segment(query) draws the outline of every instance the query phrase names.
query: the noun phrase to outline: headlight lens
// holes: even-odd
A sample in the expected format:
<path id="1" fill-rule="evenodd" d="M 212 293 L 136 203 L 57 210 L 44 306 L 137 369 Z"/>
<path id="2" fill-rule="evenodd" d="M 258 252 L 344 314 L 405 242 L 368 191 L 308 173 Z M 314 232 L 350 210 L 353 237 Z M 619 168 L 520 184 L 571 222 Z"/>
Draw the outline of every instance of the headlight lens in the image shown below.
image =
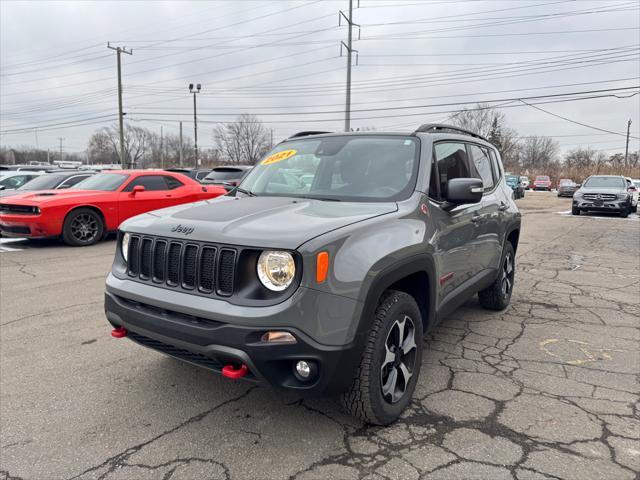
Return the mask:
<path id="1" fill-rule="evenodd" d="M 126 232 L 125 232 L 122 237 L 121 244 L 121 249 L 123 257 L 126 263 L 128 260 L 128 250 L 130 238 L 130 234 Z"/>
<path id="2" fill-rule="evenodd" d="M 618 199 L 623 200 L 627 200 L 629 198 L 629 194 L 627 193 L 619 193 L 618 195 Z"/>
<path id="3" fill-rule="evenodd" d="M 259 256 L 257 267 L 257 273 L 260 281 L 265 287 L 273 291 L 281 291 L 286 289 L 293 281 L 295 274 L 295 263 L 293 257 L 289 252 L 281 251 L 265 251 Z"/>

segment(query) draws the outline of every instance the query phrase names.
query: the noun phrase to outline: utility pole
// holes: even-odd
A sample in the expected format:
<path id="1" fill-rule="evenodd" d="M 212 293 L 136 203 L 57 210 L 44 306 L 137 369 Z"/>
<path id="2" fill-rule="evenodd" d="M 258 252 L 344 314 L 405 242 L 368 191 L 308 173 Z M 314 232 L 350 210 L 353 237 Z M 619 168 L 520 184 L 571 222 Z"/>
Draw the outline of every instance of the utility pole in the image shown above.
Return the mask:
<path id="1" fill-rule="evenodd" d="M 37 127 L 35 127 L 34 130 L 35 137 L 36 149 L 37 151 L 39 148 L 39 144 L 38 140 Z"/>
<path id="2" fill-rule="evenodd" d="M 271 128 L 270 131 L 270 147 L 272 148 L 274 146 L 273 137 L 273 128 Z"/>
<path id="3" fill-rule="evenodd" d="M 180 121 L 179 124 L 179 149 L 180 147 L 179 154 L 179 164 L 181 168 L 183 165 L 183 128 L 182 121 Z"/>
<path id="4" fill-rule="evenodd" d="M 195 153 L 195 166 L 197 169 L 200 165 L 198 155 L 197 122 L 197 109 L 196 94 L 201 92 L 201 84 L 198 83 L 194 89 L 194 84 L 189 84 L 189 92 L 193 94 L 194 124 L 194 139 L 195 149 L 194 147 Z"/>
<path id="5" fill-rule="evenodd" d="M 63 160 L 63 143 L 64 137 L 58 137 L 59 143 L 60 161 L 61 163 Z"/>
<path id="6" fill-rule="evenodd" d="M 47 148 L 47 162 L 50 166 L 51 163 L 50 160 L 50 150 L 51 149 Z"/>
<path id="7" fill-rule="evenodd" d="M 163 170 L 164 166 L 164 154 L 163 135 L 163 126 L 161 126 L 160 145 L 160 159 L 161 167 Z"/>
<path id="8" fill-rule="evenodd" d="M 353 0 L 349 0 L 349 5 L 348 16 L 341 11 L 339 13 L 339 25 L 340 27 L 343 17 L 346 21 L 348 26 L 348 41 L 346 45 L 343 40 L 341 43 L 341 57 L 342 55 L 342 48 L 345 47 L 347 54 L 347 68 L 346 91 L 345 116 L 345 131 L 351 131 L 351 81 L 352 59 L 352 53 L 356 52 L 356 65 L 357 63 L 357 50 L 352 49 L 353 31 L 352 32 L 354 24 L 360 28 L 360 25 L 355 24 L 353 21 Z"/>
<path id="9" fill-rule="evenodd" d="M 113 47 L 108 42 L 107 48 L 117 51 L 117 65 L 118 87 L 118 96 L 119 118 L 119 130 L 120 152 L 120 159 L 123 170 L 129 167 L 127 160 L 125 156 L 124 134 L 123 115 L 124 117 L 122 102 L 122 91 L 121 68 L 121 53 L 132 55 L 132 50 L 126 50 L 126 47 Z"/>
<path id="10" fill-rule="evenodd" d="M 629 143 L 630 131 L 630 127 L 632 122 L 630 118 L 628 121 L 627 128 L 626 142 L 625 153 L 625 160 L 624 158 L 625 167 L 628 166 L 628 151 Z"/>

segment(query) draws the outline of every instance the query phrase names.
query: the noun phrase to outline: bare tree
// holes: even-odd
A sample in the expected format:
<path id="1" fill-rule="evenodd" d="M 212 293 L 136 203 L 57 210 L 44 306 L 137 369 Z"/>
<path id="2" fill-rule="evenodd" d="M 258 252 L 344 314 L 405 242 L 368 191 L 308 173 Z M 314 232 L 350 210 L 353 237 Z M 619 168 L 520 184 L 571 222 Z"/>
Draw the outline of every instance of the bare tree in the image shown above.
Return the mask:
<path id="1" fill-rule="evenodd" d="M 492 130 L 501 128 L 505 120 L 504 114 L 488 104 L 477 104 L 476 107 L 469 109 L 465 108 L 453 114 L 449 117 L 449 121 L 456 126 L 466 129 L 485 137 L 490 137 Z"/>
<path id="2" fill-rule="evenodd" d="M 521 165 L 525 168 L 534 170 L 542 168 L 546 168 L 552 166 L 557 163 L 557 155 L 559 151 L 559 144 L 550 137 L 538 136 L 532 136 L 526 138 L 522 144 L 522 148 L 520 158 Z"/>
<path id="3" fill-rule="evenodd" d="M 247 114 L 243 114 L 237 118 L 235 122 L 224 125 L 219 125 L 214 128 L 213 134 L 217 148 L 225 160 L 230 163 L 239 164 L 254 164 L 270 149 L 270 136 L 268 131 L 257 117 Z"/>
<path id="4" fill-rule="evenodd" d="M 144 128 L 126 124 L 124 134 L 124 143 L 126 159 L 125 163 L 129 168 L 139 165 L 146 154 L 150 151 L 153 135 L 150 131 Z M 112 126 L 108 127 L 103 127 L 93 134 L 89 142 L 89 152 L 99 152 L 107 158 L 114 159 L 114 157 L 108 154 L 109 149 L 106 145 L 110 146 L 110 150 L 115 153 L 115 159 L 119 159 L 119 135 L 117 126 Z M 90 153 L 93 157 L 93 153 Z"/>
<path id="5" fill-rule="evenodd" d="M 594 165 L 597 165 L 605 161 L 606 157 L 604 153 L 590 147 L 585 148 L 579 147 L 568 151 L 565 155 L 564 164 L 569 168 L 575 167 L 580 169 Z"/>

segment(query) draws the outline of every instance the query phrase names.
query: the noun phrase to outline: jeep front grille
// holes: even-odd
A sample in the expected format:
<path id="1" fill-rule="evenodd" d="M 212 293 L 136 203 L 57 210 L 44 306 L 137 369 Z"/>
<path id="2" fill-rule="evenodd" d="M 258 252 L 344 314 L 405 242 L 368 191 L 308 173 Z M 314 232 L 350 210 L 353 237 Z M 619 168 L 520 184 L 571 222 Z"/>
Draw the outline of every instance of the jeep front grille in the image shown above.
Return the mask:
<path id="1" fill-rule="evenodd" d="M 220 296 L 230 296 L 234 293 L 235 281 L 236 261 L 238 254 L 236 249 L 214 245 L 144 236 L 132 235 L 129 241 L 128 260 L 128 275 L 142 281 L 146 281 L 172 288 L 186 290 L 196 290 L 201 293 L 210 294 L 214 293 Z"/>

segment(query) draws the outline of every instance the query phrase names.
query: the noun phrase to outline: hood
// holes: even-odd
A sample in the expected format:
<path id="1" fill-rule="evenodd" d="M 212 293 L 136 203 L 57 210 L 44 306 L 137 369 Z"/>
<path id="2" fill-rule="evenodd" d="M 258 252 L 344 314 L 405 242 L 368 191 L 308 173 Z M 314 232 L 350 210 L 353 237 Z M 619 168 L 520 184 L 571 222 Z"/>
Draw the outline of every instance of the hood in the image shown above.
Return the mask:
<path id="1" fill-rule="evenodd" d="M 125 230 L 153 235 L 235 245 L 272 248 L 295 249 L 312 238 L 342 227 L 378 216 L 391 213 L 399 210 L 394 202 L 382 203 L 338 202 L 286 197 L 235 197 L 223 196 L 215 199 L 159 210 L 132 218 L 120 227 Z"/>
<path id="2" fill-rule="evenodd" d="M 89 194 L 94 195 L 105 195 L 112 194 L 115 192 L 107 191 L 71 189 L 63 189 L 59 190 L 49 190 L 27 191 L 14 190 L 10 192 L 11 202 L 14 203 L 23 203 L 31 205 L 40 204 L 53 200 L 72 199 L 78 197 L 85 196 Z M 3 194 L 0 198 L 6 198 Z"/>

